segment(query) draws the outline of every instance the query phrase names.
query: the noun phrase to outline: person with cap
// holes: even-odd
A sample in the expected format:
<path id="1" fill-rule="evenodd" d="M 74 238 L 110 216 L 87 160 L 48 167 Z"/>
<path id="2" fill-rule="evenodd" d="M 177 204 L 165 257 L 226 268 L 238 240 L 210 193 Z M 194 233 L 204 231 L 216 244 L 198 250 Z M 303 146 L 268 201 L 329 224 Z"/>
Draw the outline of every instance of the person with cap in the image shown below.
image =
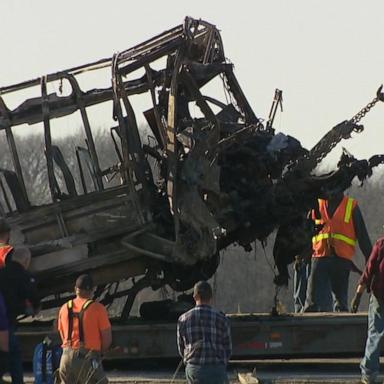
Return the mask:
<path id="1" fill-rule="evenodd" d="M 9 261 L 9 257 L 13 251 L 13 247 L 9 244 L 10 234 L 10 227 L 7 222 L 4 218 L 0 218 L 0 268 L 4 268 L 7 258 Z"/>
<path id="2" fill-rule="evenodd" d="M 94 286 L 92 277 L 88 274 L 83 274 L 77 278 L 75 285 L 75 290 L 76 298 L 69 301 L 61 307 L 58 317 L 58 328 L 62 341 L 63 354 L 62 355 L 58 374 L 59 378 L 59 383 L 66 384 L 78 383 L 79 384 L 90 384 L 94 383 L 101 384 L 107 384 L 108 380 L 104 372 L 101 360 L 101 354 L 110 348 L 112 341 L 112 335 L 111 326 L 106 308 L 100 303 L 92 301 Z"/>
<path id="3" fill-rule="evenodd" d="M 5 302 L 9 327 L 9 354 L 10 372 L 13 384 L 23 384 L 23 369 L 20 349 L 18 339 L 15 333 L 17 328 L 17 317 L 20 315 L 35 315 L 39 310 L 40 302 L 35 280 L 33 276 L 28 271 L 31 260 L 31 254 L 28 248 L 24 247 L 15 247 L 12 254 L 12 258 L 8 260 L 4 268 L 0 269 L 0 291 L 2 294 Z"/>
<path id="4" fill-rule="evenodd" d="M 177 342 L 179 352 L 186 366 L 185 370 L 187 383 L 200 384 L 220 384 L 228 382 L 226 367 L 232 351 L 230 326 L 229 321 L 225 315 L 212 307 L 212 289 L 209 283 L 205 281 L 200 281 L 194 285 L 193 296 L 197 306 L 180 316 L 177 327 Z"/>

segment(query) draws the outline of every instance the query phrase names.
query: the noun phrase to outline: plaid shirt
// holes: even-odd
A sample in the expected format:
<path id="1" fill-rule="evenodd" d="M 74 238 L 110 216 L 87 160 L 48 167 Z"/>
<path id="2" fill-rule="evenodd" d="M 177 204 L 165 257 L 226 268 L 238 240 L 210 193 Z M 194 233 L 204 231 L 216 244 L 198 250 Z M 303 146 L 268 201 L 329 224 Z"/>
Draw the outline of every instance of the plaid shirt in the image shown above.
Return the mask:
<path id="1" fill-rule="evenodd" d="M 227 364 L 232 351 L 230 328 L 229 321 L 224 314 L 214 309 L 208 305 L 199 305 L 179 317 L 177 331 L 177 340 L 179 352 L 183 359 L 185 364 L 189 363 L 197 365 L 222 364 Z"/>

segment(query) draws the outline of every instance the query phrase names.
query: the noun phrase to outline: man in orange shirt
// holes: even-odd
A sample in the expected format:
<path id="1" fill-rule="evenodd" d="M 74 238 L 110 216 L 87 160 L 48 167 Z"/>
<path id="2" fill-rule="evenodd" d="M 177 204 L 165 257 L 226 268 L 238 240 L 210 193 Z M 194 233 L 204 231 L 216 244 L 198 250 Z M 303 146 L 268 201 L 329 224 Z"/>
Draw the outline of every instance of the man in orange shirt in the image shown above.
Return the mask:
<path id="1" fill-rule="evenodd" d="M 101 362 L 101 353 L 106 351 L 110 347 L 112 340 L 111 324 L 108 318 L 108 313 L 103 305 L 92 300 L 94 285 L 90 275 L 85 274 L 78 277 L 75 287 L 76 298 L 68 302 L 61 307 L 58 318 L 58 329 L 62 340 L 63 354 L 60 362 L 59 375 L 59 379 L 62 384 L 71 384 L 75 383 L 82 384 L 107 384 L 108 380 L 105 375 Z"/>

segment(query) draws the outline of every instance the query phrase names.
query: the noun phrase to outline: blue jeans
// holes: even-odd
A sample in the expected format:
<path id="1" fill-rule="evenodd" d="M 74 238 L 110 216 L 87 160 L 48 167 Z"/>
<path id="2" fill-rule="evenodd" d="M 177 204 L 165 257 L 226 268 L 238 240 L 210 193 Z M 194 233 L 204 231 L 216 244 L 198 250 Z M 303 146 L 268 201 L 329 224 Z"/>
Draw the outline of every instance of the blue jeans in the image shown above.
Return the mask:
<path id="1" fill-rule="evenodd" d="M 187 364 L 185 370 L 186 378 L 188 384 L 228 384 L 228 378 L 226 370 L 226 366 L 224 364 L 212 365 L 199 365 Z"/>
<path id="2" fill-rule="evenodd" d="M 294 285 L 293 289 L 294 289 L 293 295 L 294 299 L 294 309 L 295 313 L 299 313 L 303 311 L 306 298 L 307 288 L 307 284 L 311 269 L 311 265 L 310 261 L 303 261 L 299 262 L 295 262 L 294 267 Z"/>
<path id="3" fill-rule="evenodd" d="M 368 311 L 368 332 L 364 357 L 360 364 L 362 378 L 367 380 L 369 382 L 374 382 L 379 373 L 380 343 L 384 335 L 384 305 L 380 305 L 380 304 L 374 295 L 371 295 Z"/>
<path id="4" fill-rule="evenodd" d="M 15 334 L 15 330 L 12 326 L 9 330 L 9 361 L 10 373 L 12 380 L 12 384 L 24 384 L 23 375 L 23 368 L 22 363 L 21 352 L 19 346 L 18 340 Z"/>
<path id="5" fill-rule="evenodd" d="M 312 258 L 311 269 L 311 274 L 308 283 L 306 302 L 304 312 L 328 312 L 332 311 L 341 312 L 348 312 L 348 294 L 349 276 L 351 267 L 351 263 L 349 260 L 333 255 L 325 257 Z"/>

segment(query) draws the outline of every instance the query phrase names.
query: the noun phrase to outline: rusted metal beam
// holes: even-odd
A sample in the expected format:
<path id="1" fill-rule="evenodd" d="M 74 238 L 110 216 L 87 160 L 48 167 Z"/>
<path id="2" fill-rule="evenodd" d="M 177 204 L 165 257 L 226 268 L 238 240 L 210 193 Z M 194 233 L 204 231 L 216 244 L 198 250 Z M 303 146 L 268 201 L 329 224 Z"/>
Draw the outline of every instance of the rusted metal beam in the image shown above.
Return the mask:
<path id="1" fill-rule="evenodd" d="M 60 285 L 64 291 L 72 292 L 73 287 L 73 276 L 88 271 L 92 276 L 96 285 L 101 285 L 112 281 L 116 281 L 144 274 L 149 265 L 151 265 L 151 261 L 143 257 L 138 258 L 129 254 L 125 251 L 120 251 L 119 254 L 117 252 L 106 255 L 91 257 L 81 263 L 77 263 L 69 266 L 59 274 L 54 274 L 55 278 L 55 284 Z M 45 275 L 41 274 L 36 277 L 45 283 L 39 284 L 39 293 L 44 297 L 53 294 L 57 292 L 54 285 L 50 284 L 46 284 L 50 278 Z M 52 270 L 51 275 L 55 272 Z M 106 264 L 109 267 L 106 269 Z"/>
<path id="2" fill-rule="evenodd" d="M 141 183 L 143 188 L 146 192 L 147 201 L 149 199 L 148 190 L 148 181 L 147 177 L 148 173 L 148 168 L 146 164 L 145 158 L 140 137 L 137 123 L 134 110 L 125 91 L 124 87 L 120 86 L 120 93 L 122 102 L 123 102 L 126 113 L 127 125 L 127 133 L 128 139 L 129 151 L 131 155 L 134 166 L 135 173 L 139 182 Z M 118 83 L 122 85 L 123 81 L 118 71 L 116 75 L 118 79 Z"/>
<path id="3" fill-rule="evenodd" d="M 178 37 L 178 39 L 163 47 L 155 49 L 146 55 L 140 58 L 135 61 L 120 68 L 119 72 L 124 76 L 125 76 L 144 66 L 145 64 L 150 63 L 170 54 L 175 52 L 182 44 L 185 40 L 181 37 Z"/>
<path id="4" fill-rule="evenodd" d="M 260 121 L 256 116 L 251 107 L 234 74 L 232 67 L 227 67 L 225 73 L 225 77 L 226 77 L 229 89 L 234 96 L 238 105 L 245 115 L 245 122 L 249 124 L 254 124 L 260 126 L 260 128 L 264 128 L 263 127 Z"/>
<path id="5" fill-rule="evenodd" d="M 126 119 L 124 117 L 121 105 L 121 86 L 119 82 L 121 78 L 118 74 L 118 53 L 114 57 L 112 67 L 112 81 L 113 97 L 115 118 L 119 121 L 119 131 L 122 143 L 123 165 L 123 171 L 122 175 L 125 183 L 127 184 L 132 195 L 132 199 L 136 209 L 137 214 L 140 218 L 141 222 L 144 224 L 145 220 L 141 209 L 141 205 L 136 193 L 134 178 L 133 172 L 135 168 L 129 151 L 128 134 L 128 128 Z"/>
<path id="6" fill-rule="evenodd" d="M 12 126 L 20 125 L 25 123 L 30 124 L 40 123 L 43 119 L 41 106 L 42 102 L 40 97 L 29 99 L 12 111 L 7 110 L 4 112 L 0 109 L 0 130 L 7 127 L 6 119 L 7 113 Z M 56 118 L 68 115 L 76 112 L 79 108 L 73 93 L 70 96 L 60 97 L 55 94 L 49 94 L 48 99 L 50 114 L 50 118 Z M 87 107 L 108 101 L 113 99 L 113 92 L 112 87 L 103 89 L 94 89 L 81 94 L 84 107 Z M 149 91 L 149 84 L 141 79 L 138 79 L 124 82 L 122 86 L 125 88 L 127 95 L 140 94 Z M 153 79 L 155 83 L 160 85 L 162 74 L 162 70 L 153 74 Z"/>
<path id="7" fill-rule="evenodd" d="M 143 49 L 150 49 L 154 46 L 157 46 L 161 42 L 166 43 L 175 38 L 180 43 L 179 37 L 183 35 L 183 24 L 162 33 L 157 36 L 135 46 L 125 51 L 121 52 L 123 60 L 131 60 L 135 58 L 135 54 L 140 56 L 144 53 Z M 59 80 L 64 76 L 62 75 L 70 74 L 75 75 L 89 71 L 97 70 L 111 66 L 114 57 L 108 57 L 86 64 L 74 67 L 61 71 L 47 75 L 47 82 Z M 34 86 L 40 84 L 40 77 L 31 80 L 7 86 L 0 87 L 0 95 L 2 95 Z"/>
<path id="8" fill-rule="evenodd" d="M 0 188 L 3 194 L 5 203 L 9 212 L 12 212 L 12 207 L 8 198 L 7 192 L 4 185 L 2 178 L 0 176 Z M 2 216 L 5 216 L 5 213 L 3 207 L 2 210 Z"/>
<path id="9" fill-rule="evenodd" d="M 150 64 L 145 64 L 145 69 L 151 94 L 151 96 L 153 107 L 154 114 L 158 131 L 160 134 L 161 139 L 161 143 L 158 143 L 164 148 L 166 144 L 165 130 L 161 118 L 158 108 L 157 103 L 155 91 L 155 85 L 153 81 L 152 75 L 152 71 L 149 65 Z"/>
<path id="10" fill-rule="evenodd" d="M 177 156 L 178 156 L 176 135 L 177 119 L 177 103 L 178 81 L 179 72 L 181 68 L 182 64 L 184 49 L 179 49 L 176 55 L 172 76 L 168 99 L 167 126 L 167 142 L 166 146 L 167 164 L 167 194 L 171 212 L 174 216 L 175 228 L 175 236 L 177 237 L 179 229 L 179 215 L 174 205 L 177 198 L 177 191 L 176 187 L 177 179 Z"/>
<path id="11" fill-rule="evenodd" d="M 57 199 L 56 194 L 55 188 L 56 189 L 53 163 L 51 134 L 50 125 L 49 108 L 47 92 L 47 80 L 46 76 L 41 78 L 42 107 L 42 109 L 44 128 L 45 149 L 45 153 L 47 164 L 47 168 L 49 187 L 51 195 L 52 200 L 54 203 Z"/>
<path id="12" fill-rule="evenodd" d="M 87 143 L 90 154 L 96 173 L 96 178 L 98 190 L 100 191 L 104 189 L 100 168 L 98 157 L 88 117 L 85 105 L 83 98 L 83 94 L 77 81 L 74 76 L 70 75 L 64 76 L 69 82 L 71 86 L 75 96 L 77 105 L 80 111 L 87 139 Z"/>
<path id="13" fill-rule="evenodd" d="M 122 321 L 126 321 L 129 319 L 129 315 L 133 305 L 136 297 L 139 292 L 144 289 L 150 287 L 154 279 L 152 275 L 150 274 L 146 274 L 146 275 L 133 285 L 130 289 L 125 291 L 123 296 L 127 296 L 127 298 L 121 313 L 121 319 Z"/>
<path id="14" fill-rule="evenodd" d="M 180 81 L 184 83 L 187 87 L 193 98 L 198 106 L 201 110 L 205 117 L 213 123 L 217 127 L 219 126 L 219 122 L 211 109 L 201 93 L 197 84 L 192 75 L 189 73 L 188 68 L 183 68 L 180 73 Z"/>
<path id="15" fill-rule="evenodd" d="M 154 37 L 147 40 L 119 53 L 122 62 L 126 61 L 130 61 L 142 56 L 142 55 L 151 51 L 155 48 L 160 46 L 167 45 L 175 41 L 179 41 L 178 39 L 183 36 L 184 30 L 184 25 L 181 24 L 162 33 Z"/>
<path id="16" fill-rule="evenodd" d="M 20 186 L 26 202 L 29 204 L 28 195 L 26 189 L 23 175 L 19 157 L 14 137 L 12 130 L 9 116 L 9 112 L 6 106 L 2 97 L 0 97 L 0 112 L 3 117 L 4 121 L 7 140 L 11 154 L 13 164 Z"/>

